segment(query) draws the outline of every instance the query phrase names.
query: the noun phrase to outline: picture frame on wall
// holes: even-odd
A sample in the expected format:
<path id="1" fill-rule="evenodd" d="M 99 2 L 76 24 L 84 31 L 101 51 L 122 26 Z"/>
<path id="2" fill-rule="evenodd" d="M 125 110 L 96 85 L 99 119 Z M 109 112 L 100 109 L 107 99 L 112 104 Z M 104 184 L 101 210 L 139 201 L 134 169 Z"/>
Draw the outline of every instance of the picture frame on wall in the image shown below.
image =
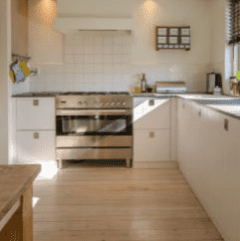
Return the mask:
<path id="1" fill-rule="evenodd" d="M 190 26 L 157 26 L 156 29 L 156 50 L 169 49 L 173 50 L 176 49 L 189 51 L 191 46 L 191 31 Z"/>

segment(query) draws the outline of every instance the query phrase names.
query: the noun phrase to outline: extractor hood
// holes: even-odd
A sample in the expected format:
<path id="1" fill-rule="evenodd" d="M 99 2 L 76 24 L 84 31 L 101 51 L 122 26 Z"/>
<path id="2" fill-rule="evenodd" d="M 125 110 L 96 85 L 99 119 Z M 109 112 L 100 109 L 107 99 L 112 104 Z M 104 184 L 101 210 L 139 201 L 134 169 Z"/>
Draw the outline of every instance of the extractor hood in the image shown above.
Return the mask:
<path id="1" fill-rule="evenodd" d="M 124 31 L 134 31 L 135 29 L 135 23 L 134 19 L 130 18 L 96 18 L 76 17 L 59 17 L 54 20 L 54 28 L 65 34 L 70 32 L 81 31 L 79 30 L 94 31 L 119 31 L 117 30 Z"/>

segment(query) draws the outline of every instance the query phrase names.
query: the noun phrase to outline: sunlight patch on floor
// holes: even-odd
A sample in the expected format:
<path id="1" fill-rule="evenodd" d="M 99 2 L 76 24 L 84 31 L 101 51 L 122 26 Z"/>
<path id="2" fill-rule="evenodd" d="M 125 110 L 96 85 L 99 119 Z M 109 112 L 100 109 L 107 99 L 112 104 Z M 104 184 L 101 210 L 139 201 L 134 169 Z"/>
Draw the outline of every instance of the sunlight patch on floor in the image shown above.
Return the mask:
<path id="1" fill-rule="evenodd" d="M 45 161 L 47 162 L 42 162 L 40 163 L 42 167 L 42 169 L 40 173 L 36 179 L 37 180 L 49 179 L 53 179 L 56 175 L 58 171 L 58 170 L 56 162 L 50 161 Z"/>

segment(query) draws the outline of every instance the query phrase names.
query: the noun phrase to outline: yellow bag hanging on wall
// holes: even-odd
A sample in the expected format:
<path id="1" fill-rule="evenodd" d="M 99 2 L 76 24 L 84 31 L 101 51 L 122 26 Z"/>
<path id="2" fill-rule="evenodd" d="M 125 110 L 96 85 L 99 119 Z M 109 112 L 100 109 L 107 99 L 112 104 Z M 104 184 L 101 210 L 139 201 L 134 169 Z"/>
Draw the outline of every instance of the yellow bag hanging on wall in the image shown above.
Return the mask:
<path id="1" fill-rule="evenodd" d="M 23 72 L 26 77 L 28 77 L 30 74 L 30 70 L 27 66 L 25 62 L 26 61 L 21 60 L 19 64 L 20 68 Z"/>

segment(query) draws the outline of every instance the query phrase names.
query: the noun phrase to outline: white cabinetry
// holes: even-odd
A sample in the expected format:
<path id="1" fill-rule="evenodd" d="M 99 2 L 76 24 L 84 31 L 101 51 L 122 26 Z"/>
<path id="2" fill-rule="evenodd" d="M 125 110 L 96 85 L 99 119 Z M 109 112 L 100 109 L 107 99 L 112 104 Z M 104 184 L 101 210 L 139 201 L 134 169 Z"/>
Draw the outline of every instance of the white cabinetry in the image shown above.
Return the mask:
<path id="1" fill-rule="evenodd" d="M 240 137 L 240 121 L 236 119 L 215 111 L 191 101 L 179 99 L 178 104 L 178 159 L 181 170 L 206 210 L 226 240 L 240 240 L 240 207 L 239 203 L 240 197 L 240 163 L 239 159 Z M 226 124 L 228 124 L 228 130 L 225 129 Z"/>
<path id="2" fill-rule="evenodd" d="M 55 128 L 55 99 L 53 98 L 18 98 L 17 103 L 17 129 L 20 130 L 54 130 Z"/>
<path id="3" fill-rule="evenodd" d="M 158 98 L 140 97 L 142 98 L 137 97 L 133 99 L 133 129 L 134 133 L 133 150 L 133 158 L 135 162 L 146 161 L 146 162 L 161 161 L 170 161 L 170 130 L 171 98 L 166 98 L 162 99 Z"/>
<path id="4" fill-rule="evenodd" d="M 16 119 L 16 129 L 17 160 L 18 163 L 39 163 L 49 161 L 55 161 L 55 98 L 45 98 L 17 98 Z"/>
<path id="5" fill-rule="evenodd" d="M 18 131 L 17 137 L 18 139 L 18 162 L 21 163 L 35 163 L 49 161 L 55 160 L 55 131 Z"/>

